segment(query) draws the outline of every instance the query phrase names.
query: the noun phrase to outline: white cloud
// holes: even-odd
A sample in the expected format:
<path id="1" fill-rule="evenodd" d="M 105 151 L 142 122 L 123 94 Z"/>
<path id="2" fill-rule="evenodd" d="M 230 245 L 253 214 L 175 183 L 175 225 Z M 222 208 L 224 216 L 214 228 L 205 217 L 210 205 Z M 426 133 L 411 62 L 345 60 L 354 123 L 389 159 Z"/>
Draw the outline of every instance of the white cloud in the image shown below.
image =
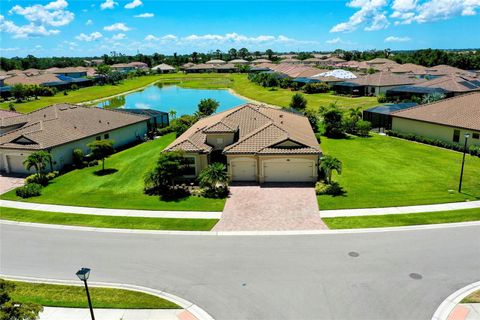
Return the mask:
<path id="1" fill-rule="evenodd" d="M 44 26 L 35 24 L 32 21 L 30 24 L 19 26 L 10 20 L 6 20 L 4 16 L 0 14 L 0 32 L 12 34 L 12 38 L 27 38 L 33 36 L 46 36 L 55 35 L 59 33 L 60 31 L 56 29 L 48 29 Z"/>
<path id="2" fill-rule="evenodd" d="M 14 47 L 4 48 L 0 47 L 0 51 L 6 52 L 10 52 L 19 50 L 19 48 L 18 47 Z"/>
<path id="3" fill-rule="evenodd" d="M 161 38 L 164 40 L 176 40 L 177 38 L 177 36 L 170 34 L 166 35 Z"/>
<path id="4" fill-rule="evenodd" d="M 119 4 L 117 3 L 119 2 L 115 2 L 114 0 L 105 0 L 105 2 L 101 3 L 102 4 L 100 6 L 102 10 L 108 9 L 112 9 Z"/>
<path id="5" fill-rule="evenodd" d="M 155 36 L 150 34 L 151 35 L 147 35 L 144 39 L 146 41 L 158 41 L 159 39 L 159 38 Z"/>
<path id="6" fill-rule="evenodd" d="M 461 15 L 465 16 L 472 15 L 476 14 L 476 9 L 480 7 L 480 0 L 430 0 L 418 6 L 417 9 L 418 14 L 412 19 L 418 22 L 422 23 L 439 20 L 449 19 L 455 16 Z"/>
<path id="7" fill-rule="evenodd" d="M 84 41 L 89 42 L 97 40 L 103 37 L 103 35 L 99 32 L 93 32 L 88 35 L 83 33 L 82 33 L 74 38 L 80 41 Z"/>
<path id="8" fill-rule="evenodd" d="M 397 11 L 401 11 L 401 12 L 405 11 L 409 11 L 415 9 L 417 5 L 417 0 L 394 0 L 392 7 L 393 10 Z"/>
<path id="9" fill-rule="evenodd" d="M 31 6 L 23 7 L 19 5 L 15 5 L 9 12 L 10 15 L 15 14 L 23 16 L 28 21 L 37 25 L 44 26 L 53 26 L 58 27 L 67 25 L 74 20 L 74 14 L 66 9 L 69 4 L 64 0 L 57 0 L 46 4 L 47 5 L 39 5 L 39 4 Z"/>
<path id="10" fill-rule="evenodd" d="M 152 13 L 144 13 L 136 15 L 133 17 L 138 18 L 150 18 L 154 17 L 154 14 Z"/>
<path id="11" fill-rule="evenodd" d="M 251 37 L 235 33 L 228 33 L 223 35 L 219 34 L 211 34 L 199 35 L 193 34 L 179 39 L 179 41 L 188 42 L 195 42 L 222 43 L 230 43 L 235 44 L 237 43 L 252 44 L 270 42 L 282 43 L 289 42 L 296 42 L 298 41 L 287 37 L 283 35 L 274 36 L 270 35 L 262 35 Z"/>
<path id="12" fill-rule="evenodd" d="M 388 43 L 395 42 L 407 42 L 411 40 L 411 38 L 407 37 L 400 37 L 394 36 L 390 36 L 386 38 L 385 38 L 384 42 L 390 42 Z"/>
<path id="13" fill-rule="evenodd" d="M 103 29 L 107 31 L 128 31 L 132 29 L 130 28 L 123 23 L 115 23 L 109 26 L 105 26 Z"/>
<path id="14" fill-rule="evenodd" d="M 360 9 L 350 17 L 348 21 L 340 23 L 331 28 L 330 32 L 350 32 L 356 30 L 360 25 L 365 24 L 369 24 L 372 20 L 373 22 L 364 29 L 368 31 L 377 30 L 386 26 L 386 18 L 383 13 L 381 9 L 387 4 L 386 0 L 353 0 L 346 4 L 352 8 L 356 8 Z"/>
<path id="15" fill-rule="evenodd" d="M 127 36 L 123 33 L 119 33 L 117 34 L 116 34 L 113 36 L 112 37 L 113 40 L 121 40 L 125 38 Z"/>
<path id="16" fill-rule="evenodd" d="M 384 29 L 388 27 L 389 23 L 387 18 L 384 13 L 379 13 L 381 14 L 376 14 L 373 18 L 371 24 L 364 29 L 367 31 L 374 31 Z"/>
<path id="17" fill-rule="evenodd" d="M 327 44 L 338 44 L 342 42 L 341 38 L 337 37 L 338 38 L 331 39 L 326 41 Z"/>
<path id="18" fill-rule="evenodd" d="M 94 24 L 92 23 L 94 22 L 90 19 L 88 19 L 85 24 L 87 26 Z"/>
<path id="19" fill-rule="evenodd" d="M 142 5 L 143 4 L 141 0 L 133 0 L 132 2 L 128 3 L 123 7 L 127 9 L 132 9 Z"/>

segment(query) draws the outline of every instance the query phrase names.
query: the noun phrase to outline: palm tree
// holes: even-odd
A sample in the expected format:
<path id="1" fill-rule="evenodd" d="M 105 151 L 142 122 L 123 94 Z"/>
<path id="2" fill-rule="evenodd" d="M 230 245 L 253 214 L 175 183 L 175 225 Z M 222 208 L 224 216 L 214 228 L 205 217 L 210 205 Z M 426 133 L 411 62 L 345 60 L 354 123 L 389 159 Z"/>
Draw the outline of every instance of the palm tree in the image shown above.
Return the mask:
<path id="1" fill-rule="evenodd" d="M 361 107 L 357 107 L 355 108 L 350 108 L 349 110 L 349 114 L 351 118 L 355 120 L 355 122 L 356 122 L 362 118 L 362 111 Z"/>
<path id="2" fill-rule="evenodd" d="M 36 173 L 39 177 L 42 174 L 46 167 L 48 163 L 50 163 L 51 159 L 51 155 L 47 152 L 42 150 L 43 151 L 39 151 L 31 153 L 23 162 L 24 167 L 29 171 L 32 167 L 35 168 Z"/>
<path id="3" fill-rule="evenodd" d="M 333 170 L 337 171 L 338 174 L 341 174 L 342 170 L 342 162 L 336 158 L 332 156 L 328 155 L 326 155 L 321 158 L 321 162 L 320 166 L 323 171 L 325 172 L 327 185 L 328 183 L 329 185 L 332 181 L 332 174 Z"/>
<path id="4" fill-rule="evenodd" d="M 173 109 L 172 108 L 169 112 L 169 115 L 172 120 L 175 119 L 176 119 L 177 112 Z"/>
<path id="5" fill-rule="evenodd" d="M 199 177 L 200 186 L 205 187 L 212 190 L 216 190 L 219 187 L 224 187 L 228 183 L 229 179 L 225 164 L 220 163 L 211 164 L 200 172 Z"/>

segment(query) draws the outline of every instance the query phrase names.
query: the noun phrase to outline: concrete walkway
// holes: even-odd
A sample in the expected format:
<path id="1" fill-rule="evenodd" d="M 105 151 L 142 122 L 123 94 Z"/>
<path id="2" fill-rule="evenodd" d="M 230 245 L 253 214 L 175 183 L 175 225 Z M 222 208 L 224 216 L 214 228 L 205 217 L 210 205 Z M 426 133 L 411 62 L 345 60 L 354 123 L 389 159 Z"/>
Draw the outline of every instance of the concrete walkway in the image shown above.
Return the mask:
<path id="1" fill-rule="evenodd" d="M 223 213 L 219 212 L 207 212 L 185 211 L 163 211 L 143 210 L 121 209 L 111 209 L 87 207 L 68 206 L 47 204 L 43 204 L 4 200 L 0 200 L 0 207 L 16 208 L 19 209 L 44 211 L 51 212 L 69 213 L 95 215 L 114 216 L 143 217 L 166 218 L 180 218 L 203 219 L 220 219 Z"/>
<path id="2" fill-rule="evenodd" d="M 24 177 L 22 176 L 3 174 L 4 173 L 0 174 L 0 194 L 3 194 L 13 189 L 24 185 Z"/>
<path id="3" fill-rule="evenodd" d="M 447 211 L 467 209 L 480 208 L 480 200 L 478 201 L 473 201 L 449 203 L 429 205 L 408 206 L 396 207 L 373 208 L 353 209 L 327 210 L 321 210 L 319 215 L 323 218 L 338 217 L 349 217 L 358 216 L 377 215 L 398 214 L 419 213 L 432 212 Z"/>
<path id="4" fill-rule="evenodd" d="M 464 303 L 466 304 L 461 303 L 463 304 L 458 304 L 453 310 L 448 317 L 448 320 L 476 320 L 480 319 L 480 303 Z"/>
<path id="5" fill-rule="evenodd" d="M 163 310 L 155 309 L 131 309 L 127 310 L 119 309 L 94 309 L 95 318 L 101 320 L 182 320 L 196 320 L 197 318 L 187 311 L 180 309 L 167 309 Z M 39 320 L 90 320 L 90 314 L 89 309 L 81 308 L 66 308 L 44 307 L 44 311 L 40 315 Z"/>

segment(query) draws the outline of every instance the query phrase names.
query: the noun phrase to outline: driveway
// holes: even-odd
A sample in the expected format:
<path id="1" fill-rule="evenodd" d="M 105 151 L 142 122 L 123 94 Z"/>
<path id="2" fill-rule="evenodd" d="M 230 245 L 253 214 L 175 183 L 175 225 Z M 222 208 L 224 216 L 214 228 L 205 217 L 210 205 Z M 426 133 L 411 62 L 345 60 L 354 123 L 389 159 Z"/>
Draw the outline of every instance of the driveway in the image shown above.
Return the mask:
<path id="1" fill-rule="evenodd" d="M 296 185 L 269 184 L 269 185 L 231 186 L 231 194 L 226 203 L 221 219 L 213 229 L 215 231 L 265 231 L 296 230 L 306 230 L 325 229 L 327 228 L 320 218 L 316 195 L 313 187 L 302 185 Z"/>
<path id="2" fill-rule="evenodd" d="M 3 173 L 0 173 L 0 194 L 1 194 L 5 193 L 15 188 L 22 186 L 24 183 L 24 177 L 17 176 L 13 175 L 7 175 Z"/>

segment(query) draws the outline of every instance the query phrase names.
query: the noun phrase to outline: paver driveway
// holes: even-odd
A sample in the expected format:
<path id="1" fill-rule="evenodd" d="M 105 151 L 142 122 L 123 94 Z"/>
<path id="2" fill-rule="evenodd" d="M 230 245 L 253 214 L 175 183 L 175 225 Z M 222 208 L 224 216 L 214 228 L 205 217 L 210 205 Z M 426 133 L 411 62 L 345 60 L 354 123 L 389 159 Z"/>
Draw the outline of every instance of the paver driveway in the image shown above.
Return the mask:
<path id="1" fill-rule="evenodd" d="M 274 184 L 261 186 L 256 185 L 248 186 L 231 186 L 231 194 L 226 203 L 221 219 L 213 229 L 215 231 L 261 231 L 278 230 L 303 230 L 326 229 L 325 225 L 320 218 L 318 206 L 314 188 L 310 186 L 298 185 L 291 185 Z"/>
<path id="2" fill-rule="evenodd" d="M 2 173 L 0 173 L 0 194 L 1 194 L 5 193 L 14 188 L 22 186 L 24 183 L 24 178 L 22 177 L 10 175 L 6 175 Z"/>

